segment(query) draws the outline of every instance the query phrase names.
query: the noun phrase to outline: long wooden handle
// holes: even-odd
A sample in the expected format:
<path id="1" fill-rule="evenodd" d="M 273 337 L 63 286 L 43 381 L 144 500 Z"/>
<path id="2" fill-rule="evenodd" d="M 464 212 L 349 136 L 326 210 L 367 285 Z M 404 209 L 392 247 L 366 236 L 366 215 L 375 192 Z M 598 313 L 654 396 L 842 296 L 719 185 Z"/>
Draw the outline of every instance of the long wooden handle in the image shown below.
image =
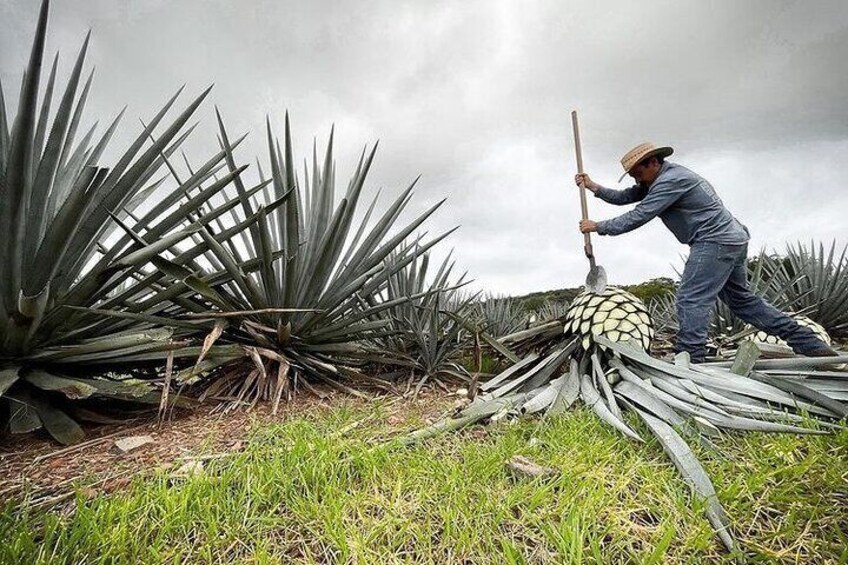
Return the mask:
<path id="1" fill-rule="evenodd" d="M 582 154 L 582 150 L 580 138 L 578 120 L 576 111 L 571 111 L 572 121 L 578 171 L 579 175 L 584 173 Z M 589 220 L 585 185 L 581 181 L 580 188 L 580 195 L 582 220 Z M 584 233 L 584 251 L 586 255 L 590 260 L 591 267 L 594 267 L 595 260 L 591 241 L 591 237 L 589 233 Z"/>

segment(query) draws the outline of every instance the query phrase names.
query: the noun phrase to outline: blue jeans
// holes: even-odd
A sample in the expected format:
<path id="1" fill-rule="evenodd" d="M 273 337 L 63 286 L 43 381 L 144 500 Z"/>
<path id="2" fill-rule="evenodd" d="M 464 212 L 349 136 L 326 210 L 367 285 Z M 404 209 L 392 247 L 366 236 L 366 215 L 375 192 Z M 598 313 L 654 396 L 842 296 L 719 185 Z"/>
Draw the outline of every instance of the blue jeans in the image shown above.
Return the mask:
<path id="1" fill-rule="evenodd" d="M 692 362 L 704 362 L 710 315 L 718 297 L 741 319 L 771 335 L 779 336 L 796 352 L 802 354 L 826 347 L 825 343 L 818 339 L 812 330 L 800 325 L 787 315 L 768 303 L 749 289 L 747 279 L 747 244 L 728 245 L 706 242 L 699 242 L 692 245 L 677 294 L 677 309 L 679 329 L 675 351 L 688 351 Z"/>

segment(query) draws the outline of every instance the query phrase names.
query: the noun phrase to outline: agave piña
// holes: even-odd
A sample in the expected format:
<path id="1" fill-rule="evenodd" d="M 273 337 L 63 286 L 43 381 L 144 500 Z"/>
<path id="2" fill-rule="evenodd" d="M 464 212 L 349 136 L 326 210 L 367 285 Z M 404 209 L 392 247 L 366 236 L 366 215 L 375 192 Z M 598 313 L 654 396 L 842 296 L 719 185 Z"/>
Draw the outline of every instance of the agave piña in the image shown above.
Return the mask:
<path id="1" fill-rule="evenodd" d="M 580 338 L 583 348 L 588 350 L 593 342 L 595 336 L 602 335 L 615 342 L 631 340 L 641 346 L 644 350 L 648 350 L 654 334 L 653 326 L 646 307 L 642 301 L 632 294 L 620 288 L 610 286 L 601 294 L 586 291 L 577 296 L 565 314 L 565 332 Z"/>

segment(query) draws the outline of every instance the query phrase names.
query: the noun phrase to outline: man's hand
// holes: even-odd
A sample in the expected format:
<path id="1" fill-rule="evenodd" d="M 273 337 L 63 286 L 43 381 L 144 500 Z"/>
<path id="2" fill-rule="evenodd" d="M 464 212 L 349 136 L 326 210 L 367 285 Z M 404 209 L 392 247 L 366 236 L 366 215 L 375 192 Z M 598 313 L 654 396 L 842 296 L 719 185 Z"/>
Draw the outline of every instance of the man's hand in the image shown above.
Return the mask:
<path id="1" fill-rule="evenodd" d="M 579 230 L 583 233 L 597 232 L 597 223 L 592 220 L 581 220 L 579 223 Z"/>
<path id="2" fill-rule="evenodd" d="M 575 175 L 575 182 L 579 187 L 582 183 L 585 188 L 595 193 L 601 186 L 593 181 L 588 174 L 585 173 L 581 174 L 579 173 Z"/>

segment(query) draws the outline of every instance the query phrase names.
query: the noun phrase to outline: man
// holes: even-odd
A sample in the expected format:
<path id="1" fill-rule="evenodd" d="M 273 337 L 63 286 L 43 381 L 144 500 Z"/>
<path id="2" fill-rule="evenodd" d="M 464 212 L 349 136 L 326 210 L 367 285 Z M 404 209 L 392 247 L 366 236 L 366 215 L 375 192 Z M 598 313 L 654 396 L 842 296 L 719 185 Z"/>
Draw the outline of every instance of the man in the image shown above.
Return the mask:
<path id="1" fill-rule="evenodd" d="M 785 340 L 796 353 L 808 356 L 837 356 L 836 352 L 816 337 L 813 331 L 799 324 L 749 290 L 747 282 L 747 247 L 750 232 L 725 207 L 713 188 L 706 180 L 683 166 L 664 160 L 673 153 L 672 147 L 656 147 L 650 143 L 642 143 L 629 152 L 620 160 L 625 171 L 619 181 L 629 174 L 638 184 L 621 191 L 605 188 L 591 180 L 588 174 L 576 174 L 575 183 L 583 185 L 597 197 L 611 204 L 624 205 L 638 202 L 635 208 L 617 217 L 603 221 L 584 220 L 580 222 L 580 231 L 614 236 L 632 231 L 658 216 L 679 241 L 690 246 L 690 253 L 684 269 L 677 295 L 677 309 L 679 328 L 675 352 L 688 351 L 692 363 L 704 362 L 710 314 L 718 297 L 725 302 L 738 317 L 762 330 Z"/>

